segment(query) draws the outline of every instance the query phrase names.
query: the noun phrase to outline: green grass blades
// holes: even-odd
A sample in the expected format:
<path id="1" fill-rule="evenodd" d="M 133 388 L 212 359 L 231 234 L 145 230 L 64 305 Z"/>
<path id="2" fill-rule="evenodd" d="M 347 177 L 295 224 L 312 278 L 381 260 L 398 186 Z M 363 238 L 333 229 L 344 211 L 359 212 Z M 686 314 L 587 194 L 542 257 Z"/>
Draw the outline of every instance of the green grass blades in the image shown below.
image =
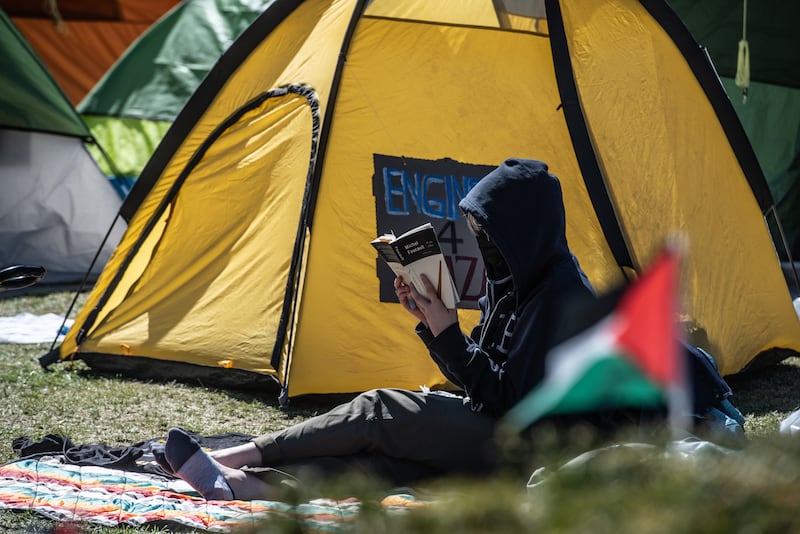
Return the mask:
<path id="1" fill-rule="evenodd" d="M 427 533 L 514 532 L 670 533 L 677 532 L 800 532 L 800 516 L 795 512 L 800 501 L 800 436 L 788 437 L 777 434 L 780 421 L 800 406 L 800 358 L 792 358 L 763 370 L 727 378 L 734 390 L 733 403 L 745 414 L 748 442 L 742 450 L 680 460 L 660 450 L 648 453 L 620 449 L 569 468 L 560 468 L 574 451 L 554 451 L 535 487 L 527 484 L 537 465 L 521 462 L 496 478 L 481 480 L 443 480 L 424 488 L 424 506 L 401 510 L 380 507 L 379 492 L 363 480 L 332 481 L 326 491 L 338 498 L 354 496 L 363 502 L 359 515 L 341 529 L 351 532 L 423 532 Z M 63 434 L 79 444 L 125 445 L 164 435 L 172 425 L 207 434 L 238 432 L 257 434 L 281 428 L 330 408 L 343 398 L 297 398 L 285 410 L 278 407 L 277 390 L 258 392 L 231 391 L 174 382 L 146 382 L 119 376 L 97 375 L 80 362 L 53 365 L 48 373 L 38 365 L 38 358 L 50 349 L 49 344 L 25 345 L 0 344 L 0 394 L 4 398 L 0 416 L 0 461 L 13 461 L 12 440 L 23 435 L 37 440 L 49 433 Z M 73 299 L 71 293 L 46 296 L 0 299 L 0 316 L 12 316 L 23 312 L 64 314 Z M 57 532 L 57 524 L 34 514 L 0 512 L 0 532 Z M 241 532 L 304 532 L 303 523 L 285 517 L 245 528 Z M 103 527 L 83 523 L 63 532 L 95 532 L 107 534 L 169 531 L 158 527 Z"/>

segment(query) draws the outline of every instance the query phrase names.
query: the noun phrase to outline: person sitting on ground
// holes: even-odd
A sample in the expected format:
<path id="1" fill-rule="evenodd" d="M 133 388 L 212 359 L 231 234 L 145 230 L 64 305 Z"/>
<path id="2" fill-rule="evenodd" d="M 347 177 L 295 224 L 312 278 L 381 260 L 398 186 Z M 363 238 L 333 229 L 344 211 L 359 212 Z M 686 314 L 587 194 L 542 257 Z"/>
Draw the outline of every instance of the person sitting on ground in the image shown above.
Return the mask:
<path id="1" fill-rule="evenodd" d="M 287 473 L 295 476 L 306 468 L 324 475 L 344 469 L 361 469 L 396 486 L 445 475 L 477 475 L 491 471 L 498 463 L 498 453 L 492 450 L 495 427 L 499 419 L 542 379 L 554 306 L 568 294 L 595 295 L 592 288 L 567 244 L 565 216 L 560 183 L 543 162 L 525 159 L 508 159 L 478 182 L 459 203 L 477 240 L 486 270 L 486 294 L 480 298 L 481 318 L 469 335 L 462 332 L 456 310 L 446 308 L 426 278 L 427 300 L 413 287 L 395 279 L 395 292 L 403 308 L 420 321 L 415 330 L 444 376 L 463 390 L 465 397 L 396 389 L 378 389 L 362 393 L 328 412 L 238 446 L 206 453 L 184 430 L 171 428 L 159 463 L 190 484 L 207 499 L 258 499 L 273 496 L 275 476 Z"/>

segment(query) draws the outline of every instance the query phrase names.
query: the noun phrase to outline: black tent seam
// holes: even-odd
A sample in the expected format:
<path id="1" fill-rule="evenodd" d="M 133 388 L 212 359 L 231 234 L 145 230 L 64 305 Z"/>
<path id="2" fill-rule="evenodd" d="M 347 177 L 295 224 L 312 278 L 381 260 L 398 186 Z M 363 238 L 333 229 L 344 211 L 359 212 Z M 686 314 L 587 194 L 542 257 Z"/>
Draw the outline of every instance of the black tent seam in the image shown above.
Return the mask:
<path id="1" fill-rule="evenodd" d="M 312 117 L 312 132 L 309 163 L 298 225 L 284 295 L 282 308 L 270 361 L 273 368 L 278 372 L 280 363 L 280 355 L 288 332 L 290 332 L 289 348 L 291 347 L 293 330 L 289 330 L 289 324 L 294 324 L 297 311 L 297 298 L 299 291 L 300 272 L 302 268 L 302 259 L 304 255 L 309 199 L 315 180 L 315 164 L 318 151 L 320 134 L 320 118 L 319 103 L 316 93 L 312 89 L 299 86 L 306 90 L 301 95 L 306 97 L 309 105 Z M 287 363 L 284 373 L 284 385 L 288 369 L 288 357 L 291 351 L 287 355 Z"/>
<path id="2" fill-rule="evenodd" d="M 306 231 L 312 228 L 325 153 L 328 145 L 330 127 L 340 86 L 342 72 L 353 35 L 366 7 L 367 0 L 360 0 L 355 7 L 344 36 L 331 84 L 325 115 L 321 127 L 318 144 L 312 148 L 310 163 L 312 172 L 304 200 L 300 226 L 297 232 L 291 266 L 289 271 L 293 288 L 295 297 L 299 288 L 299 270 L 304 251 Z M 285 332 L 288 328 L 287 321 L 294 323 L 297 311 L 297 302 L 293 302 L 291 314 L 288 313 L 288 299 L 284 299 L 284 306 L 278 329 L 278 334 L 271 359 L 272 368 L 278 370 Z M 284 369 L 283 386 L 279 403 L 284 407 L 288 402 L 288 376 L 291 359 L 291 347 L 294 339 L 290 336 L 287 352 L 287 361 Z M 287 284 L 287 297 L 290 289 Z"/>
<path id="3" fill-rule="evenodd" d="M 581 107 L 569 53 L 566 34 L 558 0 L 547 0 L 546 7 L 554 69 L 563 110 L 578 164 L 594 210 L 612 253 L 625 279 L 629 279 L 624 267 L 636 269 L 608 192 Z"/>
<path id="4" fill-rule="evenodd" d="M 313 219 L 322 170 L 322 164 L 328 144 L 329 134 L 336 104 L 336 100 L 340 89 L 342 72 L 346 61 L 346 54 L 349 50 L 356 25 L 361 18 L 368 0 L 359 0 L 344 36 L 337 63 L 332 80 L 331 87 L 326 114 L 323 121 L 319 146 L 319 153 L 315 158 L 313 182 L 309 203 L 308 224 L 310 228 L 313 224 Z"/>

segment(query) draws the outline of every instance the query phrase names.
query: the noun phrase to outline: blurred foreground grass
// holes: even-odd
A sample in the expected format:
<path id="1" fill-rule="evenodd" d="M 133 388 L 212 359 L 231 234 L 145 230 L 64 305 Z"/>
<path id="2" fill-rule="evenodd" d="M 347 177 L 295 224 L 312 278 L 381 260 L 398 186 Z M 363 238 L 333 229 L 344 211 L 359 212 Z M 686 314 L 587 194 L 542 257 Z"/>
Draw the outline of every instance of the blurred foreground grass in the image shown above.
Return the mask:
<path id="1" fill-rule="evenodd" d="M 748 442 L 743 450 L 722 454 L 714 452 L 685 459 L 649 450 L 615 447 L 587 463 L 558 471 L 558 461 L 572 456 L 557 450 L 545 470 L 545 482 L 529 490 L 525 485 L 537 465 L 517 465 L 514 470 L 486 481 L 444 480 L 427 488 L 436 497 L 431 505 L 400 513 L 388 513 L 376 504 L 377 489 L 362 481 L 333 481 L 327 490 L 332 497 L 356 497 L 364 501 L 362 512 L 345 530 L 355 532 L 514 532 L 542 530 L 552 532 L 800 532 L 800 439 L 778 435 L 778 423 L 800 405 L 800 359 L 794 357 L 768 369 L 728 379 L 735 391 L 734 404 L 746 415 Z M 27 345 L 0 344 L 0 389 L 4 406 L 0 413 L 0 462 L 15 459 L 10 442 L 19 435 L 38 439 L 49 433 L 63 434 L 77 443 L 129 444 L 164 435 L 170 426 L 180 426 L 206 434 L 237 432 L 256 434 L 278 429 L 329 408 L 342 398 L 298 398 L 284 411 L 277 406 L 277 391 L 241 392 L 169 382 L 151 383 L 115 376 L 97 376 L 80 363 L 54 365 L 51 372 L 44 372 L 36 360 L 50 348 L 49 344 Z M 64 314 L 73 294 L 58 294 L 45 297 L 23 297 L 0 300 L 0 316 L 12 316 L 22 312 Z M 53 523 L 36 515 L 1 512 L 0 532 L 52 532 Z M 251 531 L 268 532 L 302 532 L 300 523 L 276 519 Z M 162 529 L 113 528 L 85 525 L 84 532 L 121 533 L 167 531 Z"/>

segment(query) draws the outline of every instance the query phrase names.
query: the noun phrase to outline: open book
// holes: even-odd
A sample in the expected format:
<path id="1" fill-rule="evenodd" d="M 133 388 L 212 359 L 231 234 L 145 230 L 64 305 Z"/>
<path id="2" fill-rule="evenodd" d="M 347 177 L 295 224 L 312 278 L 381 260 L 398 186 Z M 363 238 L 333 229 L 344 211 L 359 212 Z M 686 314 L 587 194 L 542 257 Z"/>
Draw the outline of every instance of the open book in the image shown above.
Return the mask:
<path id="1" fill-rule="evenodd" d="M 423 295 L 428 297 L 421 278 L 422 273 L 426 275 L 436 289 L 439 296 L 447 308 L 453 309 L 459 301 L 459 297 L 439 244 L 434 228 L 429 222 L 396 237 L 393 233 L 380 236 L 371 242 L 381 258 L 385 261 L 395 274 L 403 279 L 405 283 L 413 284 L 414 288 Z"/>

